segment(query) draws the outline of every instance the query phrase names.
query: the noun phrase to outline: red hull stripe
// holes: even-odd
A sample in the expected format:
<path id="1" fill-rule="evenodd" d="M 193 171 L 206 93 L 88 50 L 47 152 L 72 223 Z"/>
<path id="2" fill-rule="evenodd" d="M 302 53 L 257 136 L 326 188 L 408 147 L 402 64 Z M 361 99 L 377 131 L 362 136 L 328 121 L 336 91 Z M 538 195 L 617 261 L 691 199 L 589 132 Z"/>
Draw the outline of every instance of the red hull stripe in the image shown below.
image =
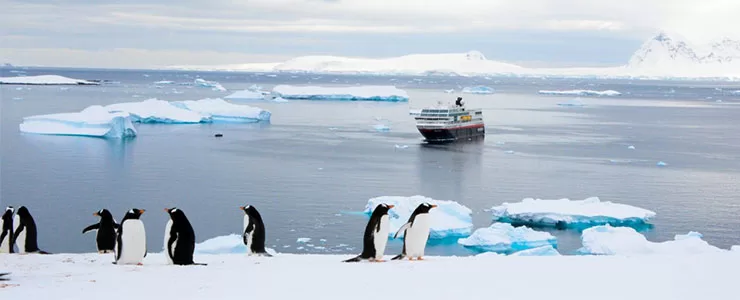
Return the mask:
<path id="1" fill-rule="evenodd" d="M 423 131 L 444 130 L 455 130 L 462 129 L 475 128 L 479 128 L 484 127 L 484 124 L 474 124 L 476 125 L 471 125 L 459 127 L 443 128 L 434 129 L 426 128 L 421 128 L 418 130 Z"/>

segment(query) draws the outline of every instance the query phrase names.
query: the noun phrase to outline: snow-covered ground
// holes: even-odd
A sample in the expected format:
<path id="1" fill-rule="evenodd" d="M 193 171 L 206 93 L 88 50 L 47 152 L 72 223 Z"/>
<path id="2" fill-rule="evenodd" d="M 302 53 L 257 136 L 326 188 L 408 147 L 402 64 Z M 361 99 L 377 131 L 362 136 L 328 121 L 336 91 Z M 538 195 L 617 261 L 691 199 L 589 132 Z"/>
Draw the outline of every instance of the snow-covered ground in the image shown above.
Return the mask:
<path id="1" fill-rule="evenodd" d="M 711 255 L 651 256 L 504 256 L 489 253 L 471 257 L 426 257 L 424 261 L 389 261 L 381 263 L 345 263 L 339 262 L 353 255 L 311 255 L 279 254 L 274 257 L 248 257 L 243 254 L 195 255 L 195 261 L 209 264 L 205 266 L 166 266 L 163 254 L 148 254 L 142 266 L 119 266 L 111 264 L 112 254 L 5 255 L 0 258 L 0 271 L 12 272 L 9 281 L 0 282 L 0 299 L 72 299 L 76 300 L 185 299 L 347 299 L 359 300 L 398 299 L 523 299 L 614 300 L 634 299 L 657 300 L 707 299 L 729 300 L 738 298 L 737 272 L 740 268 L 740 252 L 728 252 Z"/>
<path id="2" fill-rule="evenodd" d="M 7 77 L 0 77 L 0 84 L 9 84 L 32 85 L 97 85 L 100 83 L 79 79 L 75 79 L 57 75 L 40 75 L 36 76 L 29 76 Z"/>

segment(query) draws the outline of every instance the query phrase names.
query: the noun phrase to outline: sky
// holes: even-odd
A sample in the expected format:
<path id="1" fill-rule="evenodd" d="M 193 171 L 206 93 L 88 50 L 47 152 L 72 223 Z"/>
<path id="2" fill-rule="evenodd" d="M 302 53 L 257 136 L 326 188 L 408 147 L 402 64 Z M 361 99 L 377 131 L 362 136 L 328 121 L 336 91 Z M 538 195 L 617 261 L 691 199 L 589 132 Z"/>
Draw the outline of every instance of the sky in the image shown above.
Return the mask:
<path id="1" fill-rule="evenodd" d="M 330 55 L 377 58 L 419 53 L 445 53 L 478 50 L 490 59 L 532 67 L 613 66 L 624 64 L 643 43 L 662 30 L 678 33 L 695 43 L 707 43 L 713 39 L 740 34 L 739 0 L 420 0 L 171 0 L 65 0 L 0 0 L 0 63 L 31 66 L 143 68 L 177 65 L 210 65 L 261 62 L 277 62 L 304 55 Z"/>

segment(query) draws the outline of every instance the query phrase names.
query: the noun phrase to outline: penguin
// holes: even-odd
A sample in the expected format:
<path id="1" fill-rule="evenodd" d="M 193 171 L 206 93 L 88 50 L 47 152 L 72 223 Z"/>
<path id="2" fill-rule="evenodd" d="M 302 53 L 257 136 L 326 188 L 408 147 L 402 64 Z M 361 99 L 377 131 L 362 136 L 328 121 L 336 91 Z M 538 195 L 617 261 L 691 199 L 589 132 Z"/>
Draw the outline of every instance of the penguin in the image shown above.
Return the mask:
<path id="1" fill-rule="evenodd" d="M 14 210 L 12 206 L 8 206 L 0 219 L 0 253 L 15 253 L 12 241 L 13 237 L 13 216 Z"/>
<path id="2" fill-rule="evenodd" d="M 397 260 L 408 256 L 409 260 L 416 258 L 419 260 L 423 260 L 424 252 L 430 233 L 431 219 L 430 221 L 429 211 L 438 206 L 428 203 L 422 203 L 414 210 L 407 223 L 400 227 L 394 236 L 394 240 L 402 232 L 404 232 L 404 241 L 402 253 L 392 258 L 391 260 Z"/>
<path id="3" fill-rule="evenodd" d="M 116 230 L 119 229 L 119 224 L 116 223 L 110 212 L 106 208 L 92 214 L 95 216 L 100 217 L 100 221 L 83 229 L 82 233 L 84 234 L 89 231 L 96 230 L 96 246 L 99 253 L 110 253 L 114 251 L 117 239 L 117 234 Z"/>
<path id="4" fill-rule="evenodd" d="M 25 206 L 20 206 L 17 211 L 13 221 L 14 231 L 13 243 L 18 247 L 18 253 L 29 253 L 50 254 L 50 253 L 43 251 L 38 248 L 37 233 L 37 228 L 33 217 Z"/>
<path id="5" fill-rule="evenodd" d="M 168 213 L 170 217 L 166 225 L 164 237 L 164 248 L 168 264 L 183 265 L 207 265 L 193 262 L 193 255 L 195 247 L 195 234 L 192 226 L 183 211 L 175 207 L 170 209 L 166 208 L 163 210 Z"/>
<path id="6" fill-rule="evenodd" d="M 144 225 L 140 218 L 145 211 L 144 209 L 133 208 L 126 213 L 122 220 L 117 233 L 116 239 L 115 256 L 115 260 L 114 264 L 121 265 L 130 265 L 128 264 L 143 265 L 143 258 L 147 256 L 146 233 Z"/>
<path id="7" fill-rule="evenodd" d="M 382 203 L 376 206 L 366 226 L 363 241 L 363 250 L 361 254 L 353 258 L 343 261 L 344 262 L 358 262 L 362 260 L 368 260 L 378 262 L 384 262 L 383 257 L 389 235 L 390 225 L 388 211 L 395 206 Z"/>
<path id="8" fill-rule="evenodd" d="M 248 255 L 255 255 L 271 257 L 272 255 L 266 252 L 265 246 L 266 234 L 265 226 L 261 216 L 254 206 L 247 205 L 239 207 L 245 214 L 243 218 L 243 242 L 246 246 Z"/>

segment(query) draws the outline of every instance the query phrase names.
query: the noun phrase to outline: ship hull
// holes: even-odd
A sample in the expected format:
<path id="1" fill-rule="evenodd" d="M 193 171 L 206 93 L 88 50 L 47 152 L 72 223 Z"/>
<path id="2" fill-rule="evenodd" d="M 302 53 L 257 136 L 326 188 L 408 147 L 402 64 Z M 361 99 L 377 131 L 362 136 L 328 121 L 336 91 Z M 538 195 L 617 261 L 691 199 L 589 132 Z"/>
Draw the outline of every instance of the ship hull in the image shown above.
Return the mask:
<path id="1" fill-rule="evenodd" d="M 482 138 L 485 136 L 485 126 L 482 124 L 476 124 L 476 125 L 447 128 L 432 129 L 428 128 L 418 128 L 419 131 L 424 137 L 428 143 L 450 143 L 463 140 Z"/>

